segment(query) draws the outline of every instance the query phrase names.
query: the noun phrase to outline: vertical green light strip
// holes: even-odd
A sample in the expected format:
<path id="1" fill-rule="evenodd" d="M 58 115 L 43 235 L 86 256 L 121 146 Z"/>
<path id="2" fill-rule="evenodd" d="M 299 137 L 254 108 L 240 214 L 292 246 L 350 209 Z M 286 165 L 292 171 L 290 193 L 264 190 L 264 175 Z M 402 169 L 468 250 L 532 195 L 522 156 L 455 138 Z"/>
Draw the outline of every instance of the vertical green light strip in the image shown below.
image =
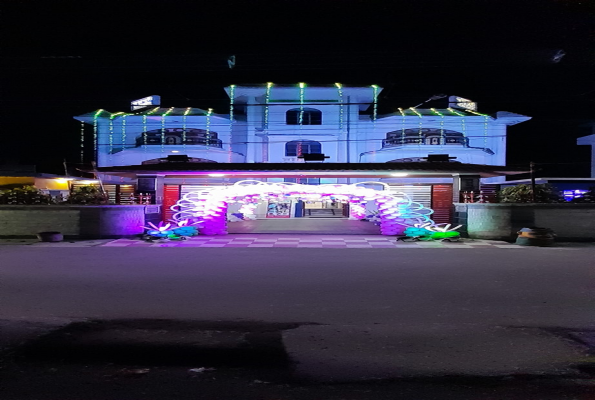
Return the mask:
<path id="1" fill-rule="evenodd" d="M 267 82 L 265 98 L 264 120 L 264 126 L 265 130 L 267 130 L 269 126 L 270 108 L 269 108 L 271 89 L 273 85 L 273 83 L 271 82 Z"/>
<path id="2" fill-rule="evenodd" d="M 465 138 L 467 137 L 466 132 L 466 128 L 465 115 L 452 109 L 453 108 L 447 108 L 447 110 L 456 115 L 462 117 L 461 120 L 462 133 Z"/>
<path id="3" fill-rule="evenodd" d="M 92 161 L 97 161 L 98 138 L 98 115 L 104 111 L 103 109 L 98 109 L 95 113 L 93 117 L 93 154 L 94 160 Z"/>
<path id="4" fill-rule="evenodd" d="M 229 116 L 230 120 L 229 133 L 229 143 L 227 144 L 228 148 L 228 162 L 231 163 L 232 161 L 232 153 L 233 131 L 234 117 L 235 91 L 236 85 L 230 85 L 230 112 Z"/>
<path id="5" fill-rule="evenodd" d="M 184 153 L 186 149 L 187 129 L 187 116 L 190 112 L 192 107 L 188 107 L 183 114 L 183 122 L 182 141 L 183 149 Z"/>
<path id="6" fill-rule="evenodd" d="M 344 106 L 343 91 L 343 87 L 341 83 L 335 83 L 336 88 L 337 87 L 340 107 L 339 105 L 339 129 L 342 131 L 344 127 Z"/>
<path id="7" fill-rule="evenodd" d="M 429 109 L 436 115 L 440 116 L 440 144 L 442 147 L 445 143 L 444 130 L 444 115 L 438 111 L 434 108 Z"/>
<path id="8" fill-rule="evenodd" d="M 371 85 L 371 86 L 373 89 L 373 122 L 375 122 L 377 118 L 378 97 L 378 86 L 376 85 Z"/>
<path id="9" fill-rule="evenodd" d="M 80 134 L 81 132 L 80 143 L 80 148 L 81 146 L 80 153 L 80 159 L 81 163 L 84 163 L 84 157 L 85 137 L 85 122 L 83 121 L 81 121 L 81 129 Z"/>
<path id="10" fill-rule="evenodd" d="M 413 107 L 408 108 L 415 114 L 419 117 L 419 121 L 418 140 L 418 146 L 421 146 L 423 143 L 423 139 L 422 130 L 423 126 L 422 119 L 422 114 L 421 114 Z"/>
<path id="11" fill-rule="evenodd" d="M 485 117 L 484 118 L 484 123 L 483 121 L 484 129 L 484 148 L 488 148 L 488 139 L 489 119 L 489 115 L 480 113 L 472 110 L 466 110 L 469 112 L 476 115 Z"/>
<path id="12" fill-rule="evenodd" d="M 304 105 L 304 101 L 305 83 L 301 82 L 299 84 L 300 91 L 299 94 L 300 107 L 299 120 L 298 122 L 300 126 L 303 124 Z"/>
<path id="13" fill-rule="evenodd" d="M 210 108 L 207 110 L 206 117 L 206 141 L 207 151 L 210 144 L 210 133 L 211 117 L 213 110 L 214 109 Z"/>
<path id="14" fill-rule="evenodd" d="M 161 121 L 161 153 L 165 152 L 164 151 L 165 141 L 166 117 L 174 110 L 174 107 L 170 107 L 166 112 L 162 114 Z"/>
<path id="15" fill-rule="evenodd" d="M 401 130 L 402 135 L 401 140 L 402 145 L 406 144 L 405 143 L 405 114 L 403 109 L 399 107 L 398 109 L 400 113 L 402 118 L 401 122 L 402 122 Z"/>
<path id="16" fill-rule="evenodd" d="M 126 114 L 122 116 L 122 124 L 121 129 L 122 129 L 121 133 L 122 139 L 122 150 L 124 150 L 126 146 L 126 118 L 128 115 Z"/>

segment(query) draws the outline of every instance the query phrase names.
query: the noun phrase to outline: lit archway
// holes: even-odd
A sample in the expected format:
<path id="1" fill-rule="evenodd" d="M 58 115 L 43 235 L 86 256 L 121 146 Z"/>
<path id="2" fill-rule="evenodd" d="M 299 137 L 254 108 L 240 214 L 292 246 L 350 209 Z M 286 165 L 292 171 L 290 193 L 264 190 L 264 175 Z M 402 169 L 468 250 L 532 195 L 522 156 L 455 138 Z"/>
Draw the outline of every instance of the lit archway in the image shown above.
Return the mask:
<path id="1" fill-rule="evenodd" d="M 265 200 L 285 200 L 290 199 L 308 201 L 336 201 L 349 203 L 351 216 L 357 219 L 363 219 L 365 215 L 365 204 L 370 201 L 376 201 L 380 222 L 381 235 L 401 235 L 406 228 L 419 224 L 435 224 L 429 217 L 433 210 L 413 201 L 404 193 L 390 193 L 386 184 L 379 182 L 364 182 L 353 184 L 306 185 L 290 183 L 274 183 L 251 180 L 239 181 L 231 186 L 218 187 L 187 193 L 171 208 L 175 212 L 173 219 L 177 221 L 189 219 L 199 222 L 200 230 L 203 235 L 227 235 L 227 210 L 228 204 L 237 202 L 248 204 L 253 204 Z M 385 190 L 377 190 L 363 186 L 365 184 L 382 185 Z"/>

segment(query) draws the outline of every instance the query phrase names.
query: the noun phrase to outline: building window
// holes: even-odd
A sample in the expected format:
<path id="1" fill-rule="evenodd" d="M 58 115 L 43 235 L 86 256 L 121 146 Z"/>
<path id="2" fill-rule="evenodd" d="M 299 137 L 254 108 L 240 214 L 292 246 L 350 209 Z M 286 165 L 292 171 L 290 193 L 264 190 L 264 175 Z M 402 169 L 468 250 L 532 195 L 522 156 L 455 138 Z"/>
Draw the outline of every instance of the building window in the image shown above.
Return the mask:
<path id="1" fill-rule="evenodd" d="M 394 131 L 386 133 L 386 138 L 383 142 L 383 147 L 393 147 L 412 144 L 441 145 L 460 145 L 468 147 L 468 138 L 464 137 L 462 133 L 456 131 L 434 128 L 423 128 L 421 129 L 407 129 Z"/>
<path id="2" fill-rule="evenodd" d="M 218 137 L 218 133 L 201 129 L 187 128 L 167 128 L 165 129 L 155 129 L 144 132 L 136 138 L 136 147 L 147 145 L 199 145 L 222 148 L 222 141 Z"/>
<path id="3" fill-rule="evenodd" d="M 297 108 L 286 111 L 286 125 L 322 125 L 322 112 L 319 110 L 311 108 L 302 108 L 304 109 Z M 301 124 L 300 123 L 300 114 L 302 115 Z"/>
<path id="4" fill-rule="evenodd" d="M 305 184 L 312 185 L 320 185 L 320 178 L 284 178 L 284 182 L 291 183 Z"/>
<path id="5" fill-rule="evenodd" d="M 290 157 L 295 157 L 300 156 L 304 154 L 321 154 L 322 152 L 321 143 L 316 141 L 306 140 L 301 141 L 291 141 L 286 143 L 285 148 L 285 156 Z"/>

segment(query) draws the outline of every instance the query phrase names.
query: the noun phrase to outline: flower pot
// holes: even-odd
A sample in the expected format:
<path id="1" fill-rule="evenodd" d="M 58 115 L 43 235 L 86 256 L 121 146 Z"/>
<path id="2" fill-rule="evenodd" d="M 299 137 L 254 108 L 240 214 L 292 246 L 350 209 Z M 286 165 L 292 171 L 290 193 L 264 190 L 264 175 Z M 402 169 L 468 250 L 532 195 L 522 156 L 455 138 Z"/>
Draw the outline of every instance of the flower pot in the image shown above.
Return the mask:
<path id="1" fill-rule="evenodd" d="M 50 231 L 46 232 L 41 232 L 37 233 L 37 236 L 40 242 L 60 242 L 63 240 L 63 236 L 61 232 L 57 232 Z"/>

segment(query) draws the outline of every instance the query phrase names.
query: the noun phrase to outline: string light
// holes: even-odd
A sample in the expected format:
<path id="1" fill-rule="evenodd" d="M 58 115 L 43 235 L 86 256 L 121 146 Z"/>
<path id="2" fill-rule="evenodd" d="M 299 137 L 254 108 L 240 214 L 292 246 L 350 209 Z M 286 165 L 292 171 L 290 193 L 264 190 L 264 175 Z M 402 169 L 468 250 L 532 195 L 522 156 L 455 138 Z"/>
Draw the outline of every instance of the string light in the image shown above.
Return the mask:
<path id="1" fill-rule="evenodd" d="M 126 117 L 129 115 L 123 115 L 122 118 L 122 150 L 125 150 L 126 144 Z"/>
<path id="2" fill-rule="evenodd" d="M 85 134 L 85 122 L 83 121 L 81 121 L 81 128 L 80 147 L 81 147 L 80 154 L 80 162 L 83 163 L 84 163 L 84 154 Z"/>
<path id="3" fill-rule="evenodd" d="M 419 121 L 418 140 L 418 145 L 421 149 L 421 145 L 423 142 L 423 136 L 422 131 L 423 127 L 422 118 L 422 114 L 417 111 L 414 107 L 413 107 L 408 108 L 419 117 Z"/>
<path id="4" fill-rule="evenodd" d="M 342 132 L 343 129 L 344 119 L 344 108 L 343 91 L 343 87 L 341 83 L 335 83 L 336 88 L 337 87 L 340 106 L 339 109 L 339 128 Z"/>
<path id="5" fill-rule="evenodd" d="M 298 141 L 297 152 L 297 156 L 301 156 L 302 154 L 302 140 L 301 131 L 303 123 L 304 107 L 304 95 L 305 83 L 301 82 L 299 84 L 300 91 L 299 95 L 300 107 L 299 119 L 300 133 L 300 140 Z"/>
<path id="6" fill-rule="evenodd" d="M 233 133 L 234 113 L 235 91 L 236 85 L 230 85 L 230 113 L 229 118 L 230 122 L 229 129 L 229 139 L 230 143 L 228 145 L 228 162 L 231 163 L 232 161 L 232 153 L 233 143 L 232 145 L 233 137 Z"/>
<path id="7" fill-rule="evenodd" d="M 371 85 L 371 86 L 373 89 L 373 122 L 375 122 L 377 118 L 377 114 L 378 96 L 378 86 L 376 85 Z"/>
<path id="8" fill-rule="evenodd" d="M 462 133 L 465 138 L 467 137 L 466 132 L 466 128 L 465 115 L 452 109 L 453 108 L 448 108 L 447 110 L 456 115 L 462 117 L 461 120 Z"/>
<path id="9" fill-rule="evenodd" d="M 438 111 L 434 108 L 430 108 L 431 111 L 436 115 L 440 116 L 440 144 L 441 146 L 445 144 L 444 129 L 444 115 L 440 112 Z"/>
<path id="10" fill-rule="evenodd" d="M 304 95 L 305 83 L 301 82 L 299 84 L 300 91 L 299 94 L 300 107 L 299 120 L 299 125 L 301 126 L 303 122 L 304 106 Z"/>
<path id="11" fill-rule="evenodd" d="M 206 116 L 206 143 L 207 149 L 208 149 L 210 142 L 210 133 L 211 117 L 213 109 L 211 108 L 210 107 L 207 111 Z"/>
<path id="12" fill-rule="evenodd" d="M 270 111 L 269 107 L 271 90 L 273 83 L 271 82 L 267 82 L 265 98 L 264 122 L 264 128 L 268 130 L 269 122 L 269 115 Z"/>
<path id="13" fill-rule="evenodd" d="M 402 123 L 402 131 L 401 144 L 404 145 L 405 143 L 405 114 L 403 109 L 399 107 L 398 109 L 401 115 Z"/>
<path id="14" fill-rule="evenodd" d="M 94 161 L 98 160 L 97 159 L 98 139 L 98 115 L 104 111 L 103 109 L 100 109 L 95 112 L 93 119 L 93 153 Z"/>
<path id="15" fill-rule="evenodd" d="M 480 113 L 473 110 L 466 110 L 467 112 L 480 116 L 482 116 L 484 119 L 483 123 L 484 127 L 484 148 L 488 148 L 488 140 L 489 120 L 489 115 Z"/>
<path id="16" fill-rule="evenodd" d="M 183 122 L 182 141 L 183 150 L 185 151 L 186 147 L 187 129 L 187 116 L 191 110 L 191 107 L 188 107 L 183 114 L 183 119 L 182 117 Z"/>
<path id="17" fill-rule="evenodd" d="M 165 134 L 166 118 L 174 109 L 174 107 L 170 107 L 166 112 L 162 114 L 161 121 L 161 153 L 165 152 L 164 151 L 165 139 Z"/>

